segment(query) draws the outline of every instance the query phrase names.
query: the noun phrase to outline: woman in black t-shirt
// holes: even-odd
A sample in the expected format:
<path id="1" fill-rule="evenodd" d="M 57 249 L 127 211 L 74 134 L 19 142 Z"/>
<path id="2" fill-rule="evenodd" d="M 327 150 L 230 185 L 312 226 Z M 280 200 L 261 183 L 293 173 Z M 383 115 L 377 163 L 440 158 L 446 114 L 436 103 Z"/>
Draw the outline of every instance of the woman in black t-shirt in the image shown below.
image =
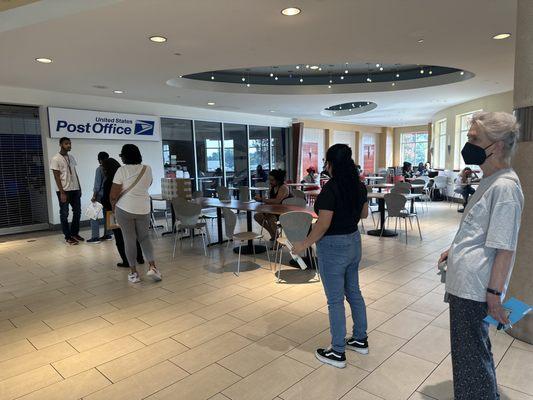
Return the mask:
<path id="1" fill-rule="evenodd" d="M 353 161 L 350 147 L 344 144 L 336 144 L 328 149 L 326 156 L 327 169 L 332 177 L 324 186 L 315 203 L 315 210 L 319 217 L 308 237 L 302 242 L 294 243 L 294 253 L 300 253 L 316 242 L 318 259 L 322 281 L 327 299 L 332 340 L 331 347 L 327 349 L 317 349 L 315 355 L 319 361 L 341 368 L 346 366 L 345 348 L 364 354 L 368 354 L 366 306 L 359 287 L 358 269 L 361 258 L 361 238 L 357 226 L 360 219 L 368 216 L 367 190 L 360 181 L 356 167 Z M 345 296 L 350 306 L 354 325 L 351 337 L 346 339 L 346 328 L 344 304 Z"/>
<path id="2" fill-rule="evenodd" d="M 285 183 L 285 171 L 281 170 L 272 170 L 269 174 L 269 181 L 270 189 L 268 198 L 264 199 L 258 195 L 256 197 L 256 201 L 262 201 L 268 204 L 281 204 L 286 198 L 290 197 L 290 192 L 288 187 Z M 269 232 L 271 237 L 269 241 L 274 242 L 276 235 L 278 217 L 274 214 L 262 213 L 256 213 L 254 216 L 255 221 L 257 222 Z"/>

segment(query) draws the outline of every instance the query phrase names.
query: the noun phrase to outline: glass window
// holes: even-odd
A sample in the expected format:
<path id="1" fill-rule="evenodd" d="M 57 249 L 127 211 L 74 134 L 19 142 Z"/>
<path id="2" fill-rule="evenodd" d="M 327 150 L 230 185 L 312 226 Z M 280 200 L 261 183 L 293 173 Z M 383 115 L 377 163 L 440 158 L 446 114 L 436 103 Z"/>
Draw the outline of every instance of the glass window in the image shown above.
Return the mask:
<path id="1" fill-rule="evenodd" d="M 437 159 L 435 165 L 438 168 L 444 169 L 446 165 L 447 141 L 447 120 L 442 120 L 437 123 L 438 142 L 437 145 L 438 154 L 437 152 Z"/>
<path id="2" fill-rule="evenodd" d="M 222 144 L 222 137 L 221 124 L 214 122 L 194 121 L 196 144 L 197 180 L 197 188 L 204 193 L 205 196 L 213 196 L 215 191 L 218 186 L 223 185 Z"/>
<path id="3" fill-rule="evenodd" d="M 255 126 L 249 126 L 249 162 L 250 174 L 252 178 L 252 186 L 258 181 L 265 181 L 264 176 L 258 176 L 257 171 L 258 166 L 261 165 L 263 170 L 267 175 L 270 170 L 270 152 L 269 131 L 269 127 Z"/>
<path id="4" fill-rule="evenodd" d="M 465 144 L 468 140 L 467 136 L 470 126 L 472 117 L 474 113 L 481 110 L 477 110 L 467 113 L 463 114 L 459 116 L 459 125 L 458 140 L 456 140 L 456 150 L 455 148 L 456 155 L 456 159 L 458 159 L 459 163 L 456 162 L 455 168 L 461 169 L 466 166 L 461 155 L 461 151 Z"/>
<path id="5" fill-rule="evenodd" d="M 288 128 L 271 127 L 271 140 L 272 162 L 273 168 L 278 169 L 287 170 L 286 159 L 287 161 L 287 136 Z"/>
<path id="6" fill-rule="evenodd" d="M 401 135 L 401 162 L 410 162 L 413 166 L 417 166 L 420 163 L 425 163 L 427 158 L 428 142 L 428 136 L 427 132 L 418 132 L 416 133 L 406 133 Z"/>
<path id="7" fill-rule="evenodd" d="M 248 177 L 247 140 L 247 130 L 245 125 L 225 123 L 224 126 L 224 162 L 227 186 L 249 186 Z"/>
<path id="8" fill-rule="evenodd" d="M 179 170 L 187 171 L 192 179 L 195 177 L 193 141 L 192 132 L 192 121 L 179 119 L 162 118 L 161 121 L 164 169 L 166 177 L 176 177 L 176 171 Z"/>

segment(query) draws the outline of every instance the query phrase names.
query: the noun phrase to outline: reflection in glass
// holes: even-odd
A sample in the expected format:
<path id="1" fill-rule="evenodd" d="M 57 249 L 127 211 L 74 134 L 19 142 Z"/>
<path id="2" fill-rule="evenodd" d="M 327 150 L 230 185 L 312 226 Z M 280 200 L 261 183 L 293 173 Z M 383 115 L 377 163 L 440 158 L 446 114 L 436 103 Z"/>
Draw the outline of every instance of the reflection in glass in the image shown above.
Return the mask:
<path id="1" fill-rule="evenodd" d="M 252 179 L 252 186 L 257 182 L 266 181 L 265 176 L 270 170 L 270 154 L 269 131 L 269 127 L 255 126 L 249 126 L 249 162 L 250 172 Z"/>
<path id="2" fill-rule="evenodd" d="M 246 125 L 224 123 L 224 164 L 226 175 L 227 187 L 233 186 L 237 187 L 242 186 L 248 186 L 248 171 L 247 148 L 247 138 Z"/>
<path id="3" fill-rule="evenodd" d="M 272 160 L 272 164 L 274 169 L 281 169 L 286 171 L 287 150 L 286 141 L 287 134 L 288 128 L 271 127 L 271 142 Z"/>
<path id="4" fill-rule="evenodd" d="M 195 127 L 197 166 L 198 175 L 197 179 L 198 183 L 198 190 L 202 191 L 205 196 L 214 196 L 217 187 L 223 184 L 222 157 L 221 124 L 212 122 L 194 121 Z"/>
<path id="5" fill-rule="evenodd" d="M 161 118 L 164 169 L 165 173 L 165 177 L 182 177 L 188 174 L 193 179 L 195 175 L 194 164 L 194 155 L 192 133 L 192 121 L 179 119 Z"/>

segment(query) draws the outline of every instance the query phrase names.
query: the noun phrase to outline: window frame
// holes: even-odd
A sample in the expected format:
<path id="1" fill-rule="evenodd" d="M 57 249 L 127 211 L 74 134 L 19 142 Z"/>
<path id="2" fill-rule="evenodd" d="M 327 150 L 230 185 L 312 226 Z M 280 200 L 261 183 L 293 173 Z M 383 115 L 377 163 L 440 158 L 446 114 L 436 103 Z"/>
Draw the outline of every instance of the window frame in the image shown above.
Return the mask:
<path id="1" fill-rule="evenodd" d="M 426 143 L 426 152 L 425 159 L 421 162 L 425 163 L 427 160 L 427 153 L 429 146 L 429 133 L 426 131 L 415 131 L 413 132 L 405 132 L 400 134 L 400 164 L 402 164 L 406 161 L 410 162 L 414 165 L 417 165 L 416 160 L 412 161 L 408 160 L 405 160 L 404 155 L 404 145 L 408 143 L 414 143 L 416 148 L 417 143 Z M 415 140 L 411 142 L 404 141 L 404 138 L 408 135 L 415 135 Z M 426 141 L 417 141 L 416 138 L 419 135 L 426 135 Z"/>

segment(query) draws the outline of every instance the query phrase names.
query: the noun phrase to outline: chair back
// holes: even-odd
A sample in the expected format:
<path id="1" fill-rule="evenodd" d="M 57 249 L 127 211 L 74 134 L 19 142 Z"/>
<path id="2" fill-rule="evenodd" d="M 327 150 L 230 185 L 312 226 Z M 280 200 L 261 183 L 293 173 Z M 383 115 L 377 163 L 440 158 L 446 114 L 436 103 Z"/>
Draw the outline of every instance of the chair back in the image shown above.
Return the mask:
<path id="1" fill-rule="evenodd" d="M 225 229 L 225 233 L 229 240 L 233 237 L 236 225 L 237 219 L 236 215 L 228 208 L 222 208 L 222 214 L 224 219 Z"/>
<path id="2" fill-rule="evenodd" d="M 287 239 L 292 243 L 304 240 L 307 236 L 312 222 L 312 218 L 311 214 L 305 212 L 297 211 L 292 211 L 280 215 L 279 220 L 284 233 Z"/>
<path id="3" fill-rule="evenodd" d="M 302 207 L 306 207 L 307 205 L 305 198 L 291 197 L 289 198 L 287 198 L 284 200 L 282 202 L 283 205 L 290 205 Z"/>
<path id="4" fill-rule="evenodd" d="M 443 175 L 439 175 L 434 178 L 434 187 L 437 189 L 443 189 L 447 187 L 448 181 L 448 177 Z"/>
<path id="5" fill-rule="evenodd" d="M 390 217 L 399 217 L 405 214 L 405 205 L 407 201 L 406 197 L 402 194 L 396 193 L 389 193 L 384 195 L 384 198 L 389 218 Z"/>
<path id="6" fill-rule="evenodd" d="M 410 182 L 396 182 L 395 185 L 395 187 L 402 189 L 406 189 L 410 191 L 412 187 Z"/>
<path id="7" fill-rule="evenodd" d="M 250 191 L 248 186 L 240 186 L 239 189 L 239 200 L 242 201 L 250 201 Z"/>
<path id="8" fill-rule="evenodd" d="M 393 187 L 390 191 L 390 193 L 394 193 L 404 195 L 411 193 L 412 192 L 408 189 L 407 189 L 400 187 Z"/>
<path id="9" fill-rule="evenodd" d="M 223 201 L 227 200 L 231 200 L 230 192 L 228 188 L 223 186 L 218 186 L 216 189 L 217 197 L 218 195 L 219 200 Z"/>
<path id="10" fill-rule="evenodd" d="M 175 205 L 173 198 L 173 203 L 176 221 L 179 221 L 181 227 L 187 228 L 191 227 L 195 227 L 201 214 L 202 209 L 200 205 L 186 201 L 182 201 Z"/>
<path id="11" fill-rule="evenodd" d="M 306 200 L 306 196 L 304 191 L 297 189 L 293 189 L 292 192 L 293 197 L 296 198 L 300 198 Z"/>
<path id="12" fill-rule="evenodd" d="M 204 197 L 202 191 L 197 190 L 192 193 L 192 198 L 195 198 L 193 199 Z"/>
<path id="13" fill-rule="evenodd" d="M 427 185 L 428 179 L 427 181 L 423 179 L 418 178 L 412 181 L 411 182 L 412 185 L 424 185 L 424 187 L 418 188 L 414 188 L 412 189 L 412 193 L 420 194 L 424 193 L 425 186 Z"/>

